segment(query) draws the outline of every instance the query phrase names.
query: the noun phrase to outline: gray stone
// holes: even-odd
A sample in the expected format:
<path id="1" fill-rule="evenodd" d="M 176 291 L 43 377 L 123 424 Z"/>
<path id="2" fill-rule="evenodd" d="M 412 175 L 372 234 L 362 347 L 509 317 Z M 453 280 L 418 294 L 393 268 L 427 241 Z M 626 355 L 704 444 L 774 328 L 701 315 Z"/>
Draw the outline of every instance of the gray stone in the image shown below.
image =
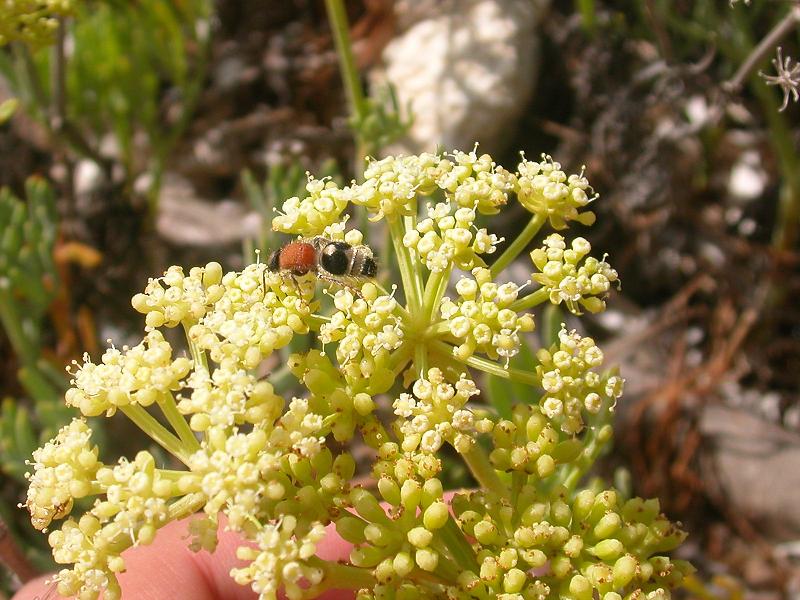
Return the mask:
<path id="1" fill-rule="evenodd" d="M 745 410 L 713 405 L 704 408 L 700 421 L 700 429 L 704 439 L 702 454 L 702 474 L 710 495 L 736 513 L 744 516 L 757 525 L 760 533 L 775 540 L 792 540 L 800 535 L 800 436 Z"/>

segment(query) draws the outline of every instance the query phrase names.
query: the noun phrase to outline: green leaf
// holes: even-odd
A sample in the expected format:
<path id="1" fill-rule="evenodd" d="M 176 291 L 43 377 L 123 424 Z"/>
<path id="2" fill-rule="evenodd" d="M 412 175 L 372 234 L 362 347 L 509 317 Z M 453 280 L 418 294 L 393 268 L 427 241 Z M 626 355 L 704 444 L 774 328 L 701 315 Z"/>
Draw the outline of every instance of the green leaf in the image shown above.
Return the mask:
<path id="1" fill-rule="evenodd" d="M 41 409 L 61 397 L 60 392 L 54 388 L 48 380 L 44 378 L 39 371 L 26 367 L 21 367 L 18 372 L 18 377 L 20 382 L 27 392 L 34 400 L 39 408 Z"/>
<path id="2" fill-rule="evenodd" d="M 0 470 L 24 483 L 24 475 L 27 470 L 26 460 L 37 447 L 36 438 L 33 430 L 29 413 L 12 398 L 5 398 L 0 409 Z"/>
<path id="3" fill-rule="evenodd" d="M 59 402 L 61 401 L 61 396 L 69 387 L 69 380 L 63 367 L 57 367 L 45 359 L 39 359 L 36 364 L 37 369 L 41 372 L 43 376 L 49 380 L 54 387 L 60 391 Z"/>
<path id="4" fill-rule="evenodd" d="M 31 424 L 31 418 L 27 410 L 22 407 L 17 407 L 14 423 L 14 444 L 17 453 L 26 458 L 30 456 L 37 447 L 37 440 Z"/>

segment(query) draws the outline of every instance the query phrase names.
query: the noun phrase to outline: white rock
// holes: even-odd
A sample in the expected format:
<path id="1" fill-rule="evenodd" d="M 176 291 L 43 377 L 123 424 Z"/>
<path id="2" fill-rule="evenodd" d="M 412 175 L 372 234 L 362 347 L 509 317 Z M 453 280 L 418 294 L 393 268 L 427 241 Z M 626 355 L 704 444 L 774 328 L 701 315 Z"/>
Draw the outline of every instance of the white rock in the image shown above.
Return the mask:
<path id="1" fill-rule="evenodd" d="M 538 63 L 538 41 L 535 30 L 539 18 L 548 4 L 547 0 L 457 0 L 434 3 L 429 11 L 389 44 L 383 52 L 384 69 L 372 72 L 372 90 L 377 91 L 388 82 L 395 87 L 400 107 L 411 107 L 414 122 L 406 137 L 386 150 L 387 154 L 435 151 L 437 147 L 470 150 L 477 141 L 483 151 L 493 152 L 500 150 L 531 95 Z M 398 7 L 401 23 L 403 15 Z"/>

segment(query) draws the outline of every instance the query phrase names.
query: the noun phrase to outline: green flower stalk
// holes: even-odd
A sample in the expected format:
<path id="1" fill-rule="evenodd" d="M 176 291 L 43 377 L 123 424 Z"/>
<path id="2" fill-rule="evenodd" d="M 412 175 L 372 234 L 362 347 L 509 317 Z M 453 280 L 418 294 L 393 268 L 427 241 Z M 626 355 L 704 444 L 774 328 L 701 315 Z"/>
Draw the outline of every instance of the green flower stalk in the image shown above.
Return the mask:
<path id="1" fill-rule="evenodd" d="M 333 308 L 322 313 L 315 276 L 287 277 L 259 263 L 226 274 L 216 262 L 186 272 L 174 266 L 133 298 L 132 306 L 146 317 L 143 343 L 106 351 L 98 364 L 88 358 L 71 370 L 73 381 L 65 400 L 87 417 L 122 412 L 185 467 L 181 470 L 161 469 L 149 453 L 104 464 L 84 418 L 76 419 L 34 455 L 26 505 L 37 529 L 65 519 L 48 537 L 57 562 L 67 565 L 56 577 L 60 593 L 85 599 L 121 597 L 117 574 L 125 569 L 124 549 L 151 542 L 165 523 L 197 513 L 190 525 L 192 549 L 215 549 L 220 513 L 243 540 L 237 556 L 246 563 L 230 576 L 270 600 L 282 589 L 291 600 L 313 598 L 328 589 L 351 588 L 359 599 L 665 599 L 692 567 L 664 556 L 686 537 L 660 513 L 657 501 L 627 497 L 596 482 L 583 490 L 579 484 L 612 437 L 611 420 L 624 383 L 618 373 L 603 368 L 603 354 L 592 339 L 563 327 L 554 346 L 539 349 L 530 364 L 518 364 L 524 336 L 536 326 L 532 309 L 549 301 L 575 313 L 600 311 L 617 273 L 604 261 L 591 257 L 587 240 L 552 234 L 532 254 L 530 282 L 496 281 L 503 268 L 520 255 L 544 225 L 563 230 L 572 220 L 591 224 L 593 193 L 583 174 L 568 176 L 547 156 L 540 163 L 524 159 L 513 173 L 474 152 L 389 158 L 368 163 L 363 182 L 340 188 L 333 181 L 309 178 L 306 197 L 287 199 L 272 226 L 287 234 L 363 244 L 363 233 L 346 227 L 348 209 L 366 211 L 372 221 L 386 221 L 401 277 L 388 291 L 376 281 L 358 281 L 359 289 L 325 283 Z M 311 350 L 289 356 L 287 367 L 302 393 L 285 399 L 262 374 L 264 361 L 308 332 L 316 333 Z M 530 222 L 490 267 L 485 260 L 503 242 L 484 225 L 510 202 L 519 202 L 531 212 Z M 482 373 L 526 386 L 506 420 L 483 401 L 476 380 Z M 444 447 L 453 447 L 480 487 L 446 494 L 441 482 Z M 373 449 L 375 493 L 352 482 L 356 466 L 347 447 L 356 437 Z M 328 525 L 354 546 L 346 563 L 327 563 L 314 555 Z M 180 326 L 186 335 L 186 350 L 174 348 L 162 331 Z M 95 497 L 94 506 L 80 517 L 70 516 L 75 499 Z"/>

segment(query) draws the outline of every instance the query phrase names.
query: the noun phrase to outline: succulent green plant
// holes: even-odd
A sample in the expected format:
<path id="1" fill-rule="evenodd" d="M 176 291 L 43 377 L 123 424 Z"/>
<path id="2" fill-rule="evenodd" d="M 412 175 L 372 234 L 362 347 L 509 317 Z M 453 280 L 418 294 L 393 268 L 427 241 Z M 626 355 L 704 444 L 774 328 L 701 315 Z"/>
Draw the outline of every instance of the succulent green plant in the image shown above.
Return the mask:
<path id="1" fill-rule="evenodd" d="M 70 420 L 70 415 L 62 400 L 69 383 L 63 373 L 43 357 L 43 347 L 47 313 L 59 283 L 53 257 L 58 221 L 56 213 L 54 192 L 47 182 L 33 176 L 26 182 L 26 201 L 18 200 L 7 187 L 0 190 L 0 310 L 0 323 L 12 346 L 19 363 L 18 379 L 32 402 L 35 418 L 31 418 L 30 410 L 11 398 L 4 399 L 0 411 L 0 467 L 5 473 L 21 478 L 26 469 L 24 462 L 42 434 L 46 440 Z"/>

